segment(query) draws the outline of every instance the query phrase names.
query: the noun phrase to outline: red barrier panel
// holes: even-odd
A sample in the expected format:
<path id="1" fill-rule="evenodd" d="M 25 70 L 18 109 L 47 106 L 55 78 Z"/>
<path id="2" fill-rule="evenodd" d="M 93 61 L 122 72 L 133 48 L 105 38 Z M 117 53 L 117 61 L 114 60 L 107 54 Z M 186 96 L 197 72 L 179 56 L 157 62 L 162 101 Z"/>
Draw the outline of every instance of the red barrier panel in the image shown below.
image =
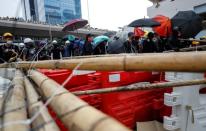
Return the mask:
<path id="1" fill-rule="evenodd" d="M 135 128 L 137 120 L 139 122 L 154 120 L 158 120 L 161 121 L 164 115 L 170 115 L 171 109 L 163 105 L 163 97 L 165 92 L 171 92 L 171 89 L 157 89 L 159 90 L 135 91 L 129 92 L 111 93 L 100 95 L 101 94 L 87 95 L 80 96 L 80 98 L 96 108 L 115 118 L 124 124 L 132 129 Z M 141 82 L 151 82 L 164 80 L 164 73 L 140 72 L 128 72 L 121 71 L 117 72 L 98 72 L 89 74 L 73 76 L 71 80 L 66 84 L 65 88 L 72 92 L 76 91 L 91 90 L 95 89 L 113 87 L 117 87 L 131 84 Z M 66 80 L 71 73 L 71 71 L 65 70 L 50 72 L 45 70 L 41 71 L 45 74 L 52 79 L 56 80 L 60 85 Z M 61 124 L 57 125 L 62 126 Z"/>

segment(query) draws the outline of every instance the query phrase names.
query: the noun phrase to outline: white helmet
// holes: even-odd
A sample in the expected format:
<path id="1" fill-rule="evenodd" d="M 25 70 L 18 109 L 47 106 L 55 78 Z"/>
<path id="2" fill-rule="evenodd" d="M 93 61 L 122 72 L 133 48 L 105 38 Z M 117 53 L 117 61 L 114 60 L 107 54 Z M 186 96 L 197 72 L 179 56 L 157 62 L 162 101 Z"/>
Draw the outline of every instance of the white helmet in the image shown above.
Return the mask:
<path id="1" fill-rule="evenodd" d="M 24 43 L 20 43 L 19 46 L 20 47 L 22 48 L 26 46 L 25 45 Z"/>
<path id="2" fill-rule="evenodd" d="M 25 38 L 24 41 L 24 43 L 33 43 L 34 41 L 30 38 Z"/>
<path id="3" fill-rule="evenodd" d="M 68 40 L 64 43 L 66 44 L 70 44 L 70 41 Z"/>
<path id="4" fill-rule="evenodd" d="M 58 41 L 54 40 L 53 39 L 52 44 L 57 44 L 57 42 Z"/>

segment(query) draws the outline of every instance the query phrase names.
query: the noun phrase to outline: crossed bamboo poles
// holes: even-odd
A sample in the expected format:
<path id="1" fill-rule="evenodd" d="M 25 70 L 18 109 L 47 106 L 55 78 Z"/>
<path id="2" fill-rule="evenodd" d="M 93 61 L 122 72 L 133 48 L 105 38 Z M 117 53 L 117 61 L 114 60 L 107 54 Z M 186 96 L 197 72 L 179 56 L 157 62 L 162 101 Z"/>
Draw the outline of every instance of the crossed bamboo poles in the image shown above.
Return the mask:
<path id="1" fill-rule="evenodd" d="M 84 63 L 78 69 L 99 70 L 121 70 L 132 71 L 136 70 L 157 71 L 175 71 L 198 72 L 206 72 L 206 52 L 194 52 L 192 53 L 180 53 L 158 54 L 129 55 L 124 55 L 104 57 L 86 58 L 73 59 L 69 60 L 51 61 L 42 61 L 34 63 L 34 68 L 69 69 L 73 69 L 80 62 Z M 49 105 L 53 108 L 58 115 L 63 116 L 61 118 L 64 123 L 69 129 L 73 129 L 73 131 L 78 131 L 78 129 L 87 130 L 100 131 L 113 130 L 124 131 L 129 130 L 115 120 L 99 112 L 85 103 L 80 100 L 69 92 L 56 83 L 37 71 L 31 70 L 29 76 L 38 86 L 43 92 L 43 96 L 47 98 L 54 97 Z M 165 88 L 175 86 L 182 86 L 204 84 L 206 83 L 205 79 L 200 80 L 196 80 L 173 82 L 164 83 L 141 85 L 132 85 L 127 87 L 113 88 L 104 89 L 89 91 L 82 91 L 74 93 L 74 94 L 78 95 L 98 93 L 104 93 L 120 91 L 139 90 L 151 89 L 160 88 Z M 31 62 L 22 62 L 17 64 L 19 68 L 29 69 Z M 13 62 L 10 64 L 4 64 L 0 65 L 1 68 L 15 67 Z M 17 126 L 12 126 L 12 130 L 13 129 L 21 128 L 26 129 L 29 127 L 20 127 L 17 123 Z M 83 115 L 90 120 L 82 119 Z M 14 112 L 18 116 L 20 112 Z M 77 129 L 72 126 L 76 124 Z M 12 120 L 7 118 L 7 121 Z M 46 123 L 48 119 L 45 119 Z M 18 80 L 16 83 L 18 84 Z M 65 99 L 67 102 L 65 103 Z"/>

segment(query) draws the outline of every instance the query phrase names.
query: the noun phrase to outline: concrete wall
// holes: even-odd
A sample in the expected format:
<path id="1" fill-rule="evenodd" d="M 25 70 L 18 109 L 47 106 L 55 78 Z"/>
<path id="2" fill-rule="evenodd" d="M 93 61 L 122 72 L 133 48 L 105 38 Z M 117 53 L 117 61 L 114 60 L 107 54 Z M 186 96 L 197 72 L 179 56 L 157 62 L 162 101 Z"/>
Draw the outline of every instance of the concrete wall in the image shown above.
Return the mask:
<path id="1" fill-rule="evenodd" d="M 167 16 L 171 18 L 172 17 L 179 11 L 194 10 L 194 7 L 197 6 L 201 5 L 206 3 L 206 0 L 177 0 L 173 1 L 169 0 L 166 0 L 159 3 L 160 4 L 158 8 L 155 8 L 156 4 L 152 5 L 154 6 L 149 7 L 147 11 L 148 11 L 147 13 L 149 17 L 153 17 L 157 15 L 163 15 Z"/>

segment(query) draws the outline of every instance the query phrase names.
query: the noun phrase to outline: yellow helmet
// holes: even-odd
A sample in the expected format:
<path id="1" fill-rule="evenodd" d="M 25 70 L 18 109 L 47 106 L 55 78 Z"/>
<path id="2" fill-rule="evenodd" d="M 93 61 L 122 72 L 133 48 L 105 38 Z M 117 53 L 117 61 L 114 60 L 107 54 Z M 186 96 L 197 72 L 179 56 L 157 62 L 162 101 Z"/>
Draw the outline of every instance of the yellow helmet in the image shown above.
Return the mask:
<path id="1" fill-rule="evenodd" d="M 13 40 L 13 35 L 10 33 L 8 32 L 3 34 L 3 38 L 5 41 L 12 40 Z"/>
<path id="2" fill-rule="evenodd" d="M 193 46 L 194 45 L 196 45 L 200 44 L 200 43 L 196 41 L 192 41 Z"/>

